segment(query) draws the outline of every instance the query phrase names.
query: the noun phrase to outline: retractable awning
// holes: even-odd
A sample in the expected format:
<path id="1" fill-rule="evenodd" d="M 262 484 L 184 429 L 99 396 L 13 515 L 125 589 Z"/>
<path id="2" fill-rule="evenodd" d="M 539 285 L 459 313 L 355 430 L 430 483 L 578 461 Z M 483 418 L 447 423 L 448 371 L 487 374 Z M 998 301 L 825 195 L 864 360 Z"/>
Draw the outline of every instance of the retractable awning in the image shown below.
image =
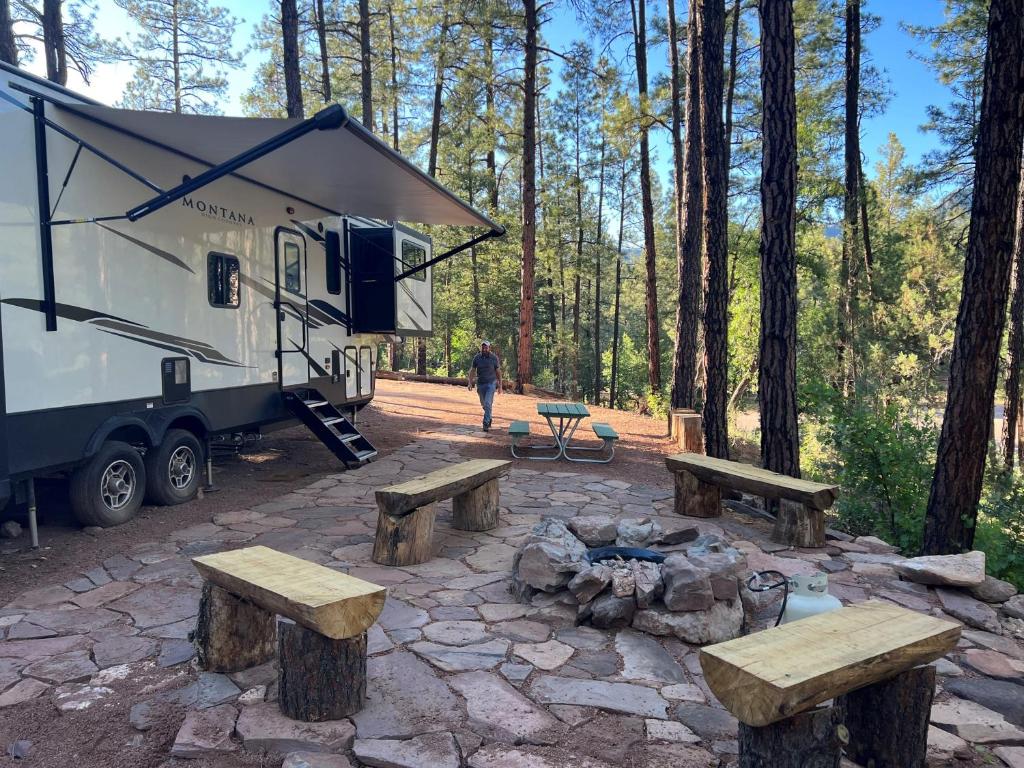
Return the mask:
<path id="1" fill-rule="evenodd" d="M 332 213 L 415 223 L 486 227 L 497 235 L 505 229 L 466 203 L 385 144 L 355 120 L 351 120 L 337 104 L 306 120 L 188 115 L 127 110 L 98 105 L 77 104 L 47 99 L 56 109 L 206 164 L 211 169 L 190 182 L 193 189 L 230 174 L 268 186 Z M 133 209 L 128 218 L 140 218 L 183 194 L 185 184 L 168 190 Z"/>

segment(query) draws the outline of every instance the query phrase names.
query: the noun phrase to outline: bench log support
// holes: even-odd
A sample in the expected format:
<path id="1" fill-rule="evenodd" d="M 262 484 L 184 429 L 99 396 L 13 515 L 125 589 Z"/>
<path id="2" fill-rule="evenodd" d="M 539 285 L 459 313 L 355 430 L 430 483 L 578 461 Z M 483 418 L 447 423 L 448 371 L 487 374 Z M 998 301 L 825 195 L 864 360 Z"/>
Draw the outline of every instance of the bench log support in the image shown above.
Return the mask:
<path id="1" fill-rule="evenodd" d="M 739 768 L 839 768 L 842 755 L 844 733 L 836 708 L 824 707 L 798 714 L 784 720 L 761 727 L 753 727 L 739 722 Z"/>
<path id="2" fill-rule="evenodd" d="M 704 482 L 695 475 L 685 470 L 679 470 L 674 473 L 675 494 L 674 499 L 674 510 L 676 514 L 689 517 L 706 518 L 719 517 L 721 513 L 721 489 L 716 485 Z"/>
<path id="3" fill-rule="evenodd" d="M 281 621 L 279 627 L 279 654 L 278 701 L 281 712 L 292 719 L 308 722 L 317 722 L 342 719 L 361 710 L 366 700 L 367 638 L 366 631 L 352 638 L 337 640 L 329 638 L 290 621 Z"/>
<path id="4" fill-rule="evenodd" d="M 498 523 L 499 505 L 499 482 L 497 478 L 486 482 L 482 485 L 453 497 L 453 520 L 452 527 L 460 530 L 471 531 L 485 531 L 496 527 Z"/>
<path id="5" fill-rule="evenodd" d="M 777 505 L 777 512 L 772 537 L 774 542 L 797 547 L 807 547 L 820 548 L 826 546 L 824 512 L 804 504 L 786 499 L 779 499 Z"/>
<path id="6" fill-rule="evenodd" d="M 926 665 L 909 670 L 886 680 L 855 690 L 836 699 L 835 706 L 839 710 L 849 732 L 850 743 L 846 748 L 847 757 L 861 765 L 871 765 L 877 768 L 925 768 L 926 764 L 929 717 L 935 690 L 936 667 Z"/>
<path id="7" fill-rule="evenodd" d="M 276 618 L 274 614 L 207 581 L 203 586 L 196 627 L 193 637 L 200 668 L 214 672 L 234 672 L 265 663 L 273 658 L 276 648 Z"/>
<path id="8" fill-rule="evenodd" d="M 415 565 L 427 562 L 433 557 L 433 530 L 437 507 L 436 503 L 429 503 L 401 516 L 393 516 L 383 511 L 379 512 L 372 558 L 378 564 L 393 566 L 402 566 Z"/>

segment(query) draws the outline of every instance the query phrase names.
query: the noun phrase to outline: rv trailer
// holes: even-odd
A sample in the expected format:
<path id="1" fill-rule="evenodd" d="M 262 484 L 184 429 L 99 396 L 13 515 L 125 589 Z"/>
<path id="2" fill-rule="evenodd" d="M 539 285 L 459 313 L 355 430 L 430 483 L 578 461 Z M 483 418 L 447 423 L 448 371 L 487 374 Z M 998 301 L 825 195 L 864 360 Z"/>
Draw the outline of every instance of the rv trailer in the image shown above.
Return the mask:
<path id="1" fill-rule="evenodd" d="M 0 63 L 0 133 L 5 148 L 0 195 L 0 498 L 33 496 L 33 477 L 68 472 L 72 509 L 83 524 L 109 526 L 131 519 L 144 499 L 170 506 L 196 494 L 212 438 L 301 420 L 346 464 L 359 465 L 377 453 L 355 425 L 354 412 L 373 398 L 377 343 L 382 334 L 423 335 L 431 333 L 431 268 L 446 257 L 505 230 L 434 181 L 333 105 L 305 120 L 257 119 L 142 112 L 107 107 Z M 397 222 L 486 227 L 486 233 L 444 254 L 433 255 L 431 239 Z"/>

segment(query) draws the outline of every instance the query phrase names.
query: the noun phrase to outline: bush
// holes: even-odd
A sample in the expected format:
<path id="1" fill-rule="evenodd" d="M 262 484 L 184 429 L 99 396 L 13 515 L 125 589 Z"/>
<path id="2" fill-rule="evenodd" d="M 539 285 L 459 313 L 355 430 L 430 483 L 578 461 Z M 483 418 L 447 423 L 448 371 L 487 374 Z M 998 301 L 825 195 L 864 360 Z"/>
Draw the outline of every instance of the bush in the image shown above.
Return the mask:
<path id="1" fill-rule="evenodd" d="M 975 533 L 974 547 L 986 553 L 986 567 L 989 574 L 1011 582 L 1020 590 L 1024 590 L 1024 479 L 1018 473 L 990 470 L 982 496 Z"/>

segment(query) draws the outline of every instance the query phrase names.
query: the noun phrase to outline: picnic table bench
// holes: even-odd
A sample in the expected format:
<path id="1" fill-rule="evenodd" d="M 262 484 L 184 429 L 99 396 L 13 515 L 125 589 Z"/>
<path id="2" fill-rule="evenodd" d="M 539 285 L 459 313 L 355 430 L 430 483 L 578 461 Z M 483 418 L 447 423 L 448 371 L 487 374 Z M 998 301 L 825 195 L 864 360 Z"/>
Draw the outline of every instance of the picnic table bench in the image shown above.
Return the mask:
<path id="1" fill-rule="evenodd" d="M 935 684 L 935 667 L 923 666 L 956 648 L 962 630 L 957 624 L 880 601 L 867 601 L 701 649 L 700 661 L 708 688 L 739 721 L 740 768 L 797 768 L 839 765 L 841 747 L 857 764 L 888 768 L 924 768 L 929 717 Z M 831 698 L 834 706 L 814 709 Z"/>
<path id="2" fill-rule="evenodd" d="M 496 527 L 498 522 L 499 500 L 498 478 L 509 471 L 512 462 L 506 460 L 476 459 L 450 466 L 376 491 L 376 497 L 379 513 L 372 558 L 377 563 L 396 566 L 420 564 L 433 558 L 433 530 L 438 501 L 453 498 L 453 527 L 461 530 L 484 531 Z"/>
<path id="3" fill-rule="evenodd" d="M 270 661 L 277 651 L 279 663 L 278 700 L 281 711 L 291 718 L 310 722 L 343 718 L 360 710 L 365 702 L 367 639 L 366 631 L 383 611 L 386 588 L 261 545 L 193 558 L 193 564 L 205 579 L 194 638 L 200 667 L 217 672 L 238 671 Z"/>
<path id="4" fill-rule="evenodd" d="M 523 441 L 531 434 L 529 422 L 522 420 L 513 421 L 508 428 L 511 439 L 511 452 L 514 458 L 551 461 L 561 458 L 578 463 L 609 463 L 614 456 L 615 444 L 620 437 L 609 424 L 595 422 L 591 425 L 596 437 L 602 441 L 600 446 L 570 445 L 571 441 L 583 419 L 588 418 L 591 414 L 583 403 L 538 403 L 537 408 L 538 415 L 544 417 L 555 441 L 553 444 L 540 444 L 524 445 Z M 532 450 L 555 450 L 554 456 L 517 454 L 516 448 Z M 592 458 L 568 455 L 570 450 L 575 452 L 604 453 L 600 458 Z"/>
<path id="5" fill-rule="evenodd" d="M 694 453 L 680 453 L 666 458 L 666 465 L 675 475 L 675 513 L 693 517 L 718 517 L 721 513 L 721 489 L 726 488 L 780 501 L 772 537 L 775 542 L 804 547 L 825 547 L 824 511 L 832 506 L 838 494 L 838 486 L 819 483 L 792 477 L 749 465 Z"/>

